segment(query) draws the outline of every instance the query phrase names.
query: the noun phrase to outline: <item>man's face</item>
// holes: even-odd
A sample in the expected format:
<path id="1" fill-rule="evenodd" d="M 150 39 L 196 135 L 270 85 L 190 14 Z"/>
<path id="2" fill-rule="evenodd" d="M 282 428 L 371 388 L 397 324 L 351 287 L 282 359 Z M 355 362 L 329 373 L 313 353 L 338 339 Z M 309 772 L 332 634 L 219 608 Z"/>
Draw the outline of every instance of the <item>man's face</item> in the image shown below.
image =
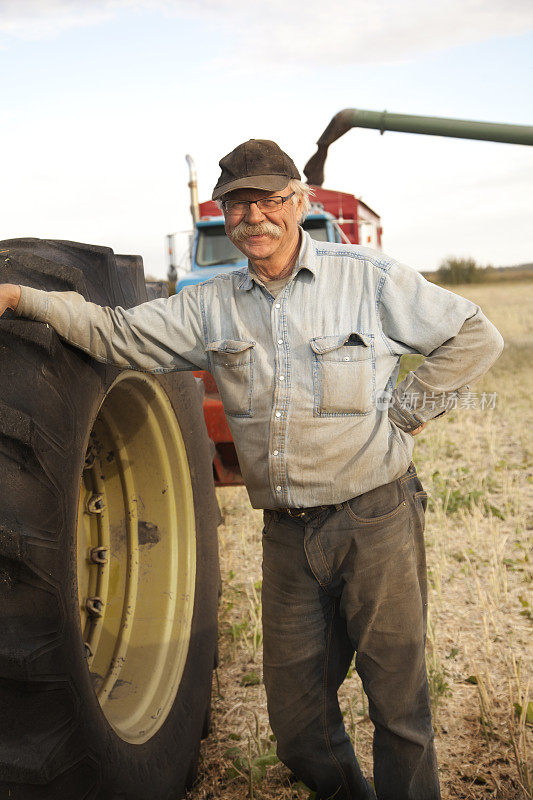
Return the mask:
<path id="1" fill-rule="evenodd" d="M 267 259 L 290 246 L 298 236 L 298 225 L 302 212 L 302 198 L 294 204 L 294 198 L 290 198 L 275 211 L 261 212 L 254 202 L 245 212 L 236 214 L 228 209 L 224 209 L 225 219 L 225 229 L 228 236 L 234 243 L 251 261 Z M 229 193 L 224 197 L 224 201 L 253 200 L 276 196 L 286 196 L 290 193 L 288 186 L 281 190 L 272 192 L 255 189 L 240 189 Z"/>

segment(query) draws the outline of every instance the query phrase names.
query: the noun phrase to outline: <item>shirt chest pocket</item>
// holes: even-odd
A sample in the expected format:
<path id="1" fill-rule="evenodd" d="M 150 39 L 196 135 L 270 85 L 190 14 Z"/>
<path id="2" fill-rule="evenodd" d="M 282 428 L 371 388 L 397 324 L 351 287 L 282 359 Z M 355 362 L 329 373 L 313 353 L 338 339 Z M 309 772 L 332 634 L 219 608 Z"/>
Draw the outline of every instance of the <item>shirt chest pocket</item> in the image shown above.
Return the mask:
<path id="1" fill-rule="evenodd" d="M 211 364 L 211 370 L 215 378 L 226 415 L 247 417 L 253 415 L 253 390 L 254 350 L 255 342 L 225 339 L 212 342 L 206 346 L 208 358 Z"/>
<path id="2" fill-rule="evenodd" d="M 314 416 L 364 415 L 371 413 L 375 395 L 375 360 L 373 334 L 350 332 L 341 335 L 317 337 L 310 340 L 313 364 Z"/>

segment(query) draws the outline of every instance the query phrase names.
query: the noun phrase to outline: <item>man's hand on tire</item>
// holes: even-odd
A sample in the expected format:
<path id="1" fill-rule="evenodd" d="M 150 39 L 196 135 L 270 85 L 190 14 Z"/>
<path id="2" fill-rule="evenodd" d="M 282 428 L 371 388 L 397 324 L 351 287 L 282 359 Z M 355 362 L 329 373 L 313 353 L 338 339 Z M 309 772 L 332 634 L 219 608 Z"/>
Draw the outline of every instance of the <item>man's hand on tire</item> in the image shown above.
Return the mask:
<path id="1" fill-rule="evenodd" d="M 1 317 L 7 308 L 16 309 L 19 301 L 21 293 L 20 286 L 12 284 L 0 284 L 0 315 Z"/>

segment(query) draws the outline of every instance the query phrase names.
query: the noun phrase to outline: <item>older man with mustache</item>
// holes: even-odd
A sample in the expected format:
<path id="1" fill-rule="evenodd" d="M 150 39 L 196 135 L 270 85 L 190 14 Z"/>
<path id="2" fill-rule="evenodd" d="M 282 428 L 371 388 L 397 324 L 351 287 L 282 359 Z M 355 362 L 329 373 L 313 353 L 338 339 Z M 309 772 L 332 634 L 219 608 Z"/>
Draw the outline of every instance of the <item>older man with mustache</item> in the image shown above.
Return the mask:
<path id="1" fill-rule="evenodd" d="M 436 800 L 440 797 L 424 657 L 427 600 L 423 529 L 426 496 L 411 460 L 414 434 L 446 410 L 449 393 L 457 393 L 487 370 L 502 350 L 502 338 L 474 303 L 425 281 L 419 273 L 376 251 L 356 246 L 314 241 L 298 224 L 308 211 L 308 192 L 292 160 L 272 141 L 250 139 L 220 160 L 221 174 L 212 196 L 223 207 L 227 234 L 249 259 L 248 267 L 187 288 L 167 300 L 159 299 L 128 310 L 100 308 L 73 292 L 43 292 L 26 287 L 0 285 L 0 314 L 9 305 L 19 314 L 52 324 L 61 336 L 94 356 L 122 367 L 146 370 L 209 369 L 216 377 L 253 507 L 264 509 L 263 578 L 264 677 L 270 718 L 281 760 L 316 793 L 317 799 Z M 343 723 L 337 696 L 355 652 L 374 727 L 374 790 L 362 774 Z M 426 356 L 425 363 L 395 388 L 401 354 L 417 352 Z M 431 396 L 431 402 L 414 408 L 401 402 L 405 391 Z"/>

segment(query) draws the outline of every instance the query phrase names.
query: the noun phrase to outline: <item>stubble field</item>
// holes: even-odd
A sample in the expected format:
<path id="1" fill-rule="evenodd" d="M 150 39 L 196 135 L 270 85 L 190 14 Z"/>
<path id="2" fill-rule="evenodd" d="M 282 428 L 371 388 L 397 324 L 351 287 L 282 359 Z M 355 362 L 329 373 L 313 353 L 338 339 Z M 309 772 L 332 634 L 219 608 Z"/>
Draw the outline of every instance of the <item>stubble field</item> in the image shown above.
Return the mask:
<path id="1" fill-rule="evenodd" d="M 520 800 L 532 797 L 533 772 L 527 763 L 532 741 L 533 705 L 530 701 L 532 600 L 530 592 L 531 565 L 529 549 L 533 524 L 533 447 L 531 401 L 533 390 L 533 369 L 529 360 L 533 341 L 533 282 L 457 287 L 457 292 L 477 302 L 504 335 L 506 345 L 503 355 L 487 376 L 472 389 L 471 408 L 459 408 L 429 425 L 416 440 L 414 460 L 429 497 L 426 530 L 430 599 L 427 659 L 443 800 L 494 798 Z M 261 512 L 251 510 L 244 488 L 225 488 L 217 491 L 224 522 L 219 530 L 223 591 L 220 603 L 220 665 L 214 676 L 211 736 L 202 744 L 199 776 L 188 800 L 286 800 L 309 799 L 309 790 L 294 781 L 277 759 L 268 720 L 261 671 Z M 351 669 L 340 693 L 346 726 L 365 774 L 372 775 L 371 745 L 373 728 L 357 674 Z"/>

